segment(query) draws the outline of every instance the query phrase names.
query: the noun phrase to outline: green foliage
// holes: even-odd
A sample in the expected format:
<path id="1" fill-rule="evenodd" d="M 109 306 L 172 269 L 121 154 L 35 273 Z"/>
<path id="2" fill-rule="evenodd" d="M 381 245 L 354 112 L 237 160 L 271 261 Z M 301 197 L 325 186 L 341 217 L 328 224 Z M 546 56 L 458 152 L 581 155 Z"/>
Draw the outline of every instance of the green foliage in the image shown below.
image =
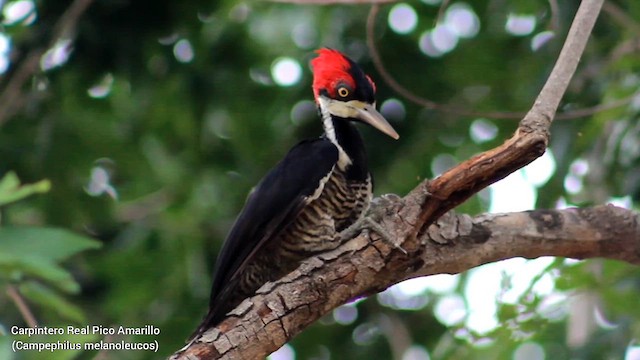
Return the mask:
<path id="1" fill-rule="evenodd" d="M 94 249 L 99 247 L 99 243 L 94 240 L 74 234 L 64 229 L 19 227 L 2 227 L 0 231 L 0 276 L 8 281 L 19 281 L 26 277 L 34 277 L 44 280 L 63 291 L 76 294 L 79 290 L 79 286 L 69 272 L 61 268 L 58 263 L 65 260 L 69 257 L 87 249 Z"/>
<path id="2" fill-rule="evenodd" d="M 20 182 L 17 176 L 14 172 L 8 172 L 0 181 L 0 206 L 2 206 L 17 201 L 37 193 L 45 193 L 49 191 L 51 186 L 50 182 L 47 180 L 42 180 L 33 184 L 20 185 Z"/>
<path id="3" fill-rule="evenodd" d="M 87 319 L 83 310 L 59 294 L 59 291 L 70 294 L 77 294 L 80 290 L 80 286 L 69 271 L 62 267 L 61 263 L 75 255 L 86 250 L 100 248 L 100 243 L 87 237 L 76 234 L 66 229 L 57 228 L 18 226 L 0 227 L 0 288 L 14 287 L 23 299 L 18 300 L 14 299 L 15 304 L 5 306 L 27 306 L 25 300 L 31 302 L 44 312 L 56 313 L 55 317 L 68 323 L 85 324 Z M 51 186 L 49 180 L 43 180 L 33 184 L 20 185 L 20 181 L 14 172 L 8 172 L 0 181 L 0 207 L 22 200 L 33 194 L 49 192 Z M 11 338 L 35 344 L 36 338 L 3 336 L 0 340 L 0 354 L 4 353 L 3 358 L 12 358 Z M 49 353 L 47 359 L 73 359 L 79 354 L 81 350 L 68 350 Z M 57 341 L 74 340 L 73 337 L 66 336 L 58 337 L 41 337 L 40 342 L 54 343 Z M 36 357 L 26 355 L 26 359 L 39 357 L 42 353 L 36 352 Z M 5 326 L 9 328 L 15 325 L 10 323 Z M 4 334 L 10 331 L 4 328 Z"/>
<path id="4" fill-rule="evenodd" d="M 502 143 L 517 127 L 517 120 L 496 119 L 491 114 L 463 115 L 423 108 L 394 91 L 373 64 L 366 43 L 367 6 L 316 6 L 263 2 L 207 1 L 146 1 L 94 1 L 78 20 L 68 57 L 58 57 L 54 67 L 39 70 L 23 84 L 19 110 L 0 125 L 0 286 L 15 285 L 42 324 L 63 326 L 70 323 L 138 326 L 151 323 L 161 329 L 159 354 L 136 352 L 107 354 L 132 359 L 158 358 L 176 350 L 205 313 L 215 257 L 251 186 L 298 141 L 321 133 L 310 90 L 311 78 L 308 62 L 317 47 L 328 46 L 345 51 L 359 62 L 377 83 L 378 104 L 402 137 L 395 142 L 363 127 L 377 194 L 408 192 L 423 179 L 432 178 L 454 164 Z M 411 296 L 388 293 L 355 303 L 356 317 L 339 323 L 339 315 L 327 316 L 290 343 L 298 358 L 399 358 L 406 347 L 428 352 L 432 359 L 522 359 L 516 354 L 541 349 L 547 357 L 588 359 L 621 358 L 627 346 L 640 343 L 640 316 L 637 305 L 638 269 L 611 261 L 566 262 L 560 258 L 527 279 L 523 287 L 515 273 L 474 281 L 473 272 L 461 275 L 456 286 L 446 291 L 415 291 Z M 433 1 L 405 2 L 416 14 L 416 26 L 405 34 L 391 29 L 390 18 L 396 4 L 383 5 L 377 19 L 375 41 L 388 74 L 414 94 L 463 111 L 524 111 L 530 106 L 553 65 L 579 1 L 513 1 L 505 3 L 483 0 L 430 5 Z M 537 208 L 553 208 L 561 204 L 600 204 L 616 199 L 636 208 L 640 195 L 637 99 L 615 108 L 553 123 L 550 149 L 556 168 L 548 181 L 531 187 Z M 640 7 L 635 1 L 608 1 L 621 12 L 604 11 L 563 103 L 561 113 L 616 101 L 638 92 L 640 62 L 635 47 Z M 3 21 L 8 67 L 0 83 L 0 100 L 9 81 L 32 52 L 49 50 L 56 25 L 70 2 L 35 1 L 34 11 L 19 19 Z M 449 8 L 470 9 L 479 22 L 475 35 L 459 38 L 451 50 L 434 56 L 425 53 L 427 35 L 450 17 Z M 583 346 L 567 346 L 568 311 L 577 293 L 595 294 L 602 319 Z M 487 309 L 494 305 L 497 326 L 486 332 L 475 331 L 469 324 L 476 294 L 466 292 L 472 281 L 503 282 Z M 291 85 L 279 86 L 272 68 L 284 56 L 300 64 L 301 77 Z M 10 299 L 0 293 L 0 320 L 4 327 L 25 322 Z M 489 189 L 457 208 L 472 215 L 488 211 L 493 204 Z M 506 23 L 513 14 L 535 20 L 531 32 L 518 35 L 506 31 Z M 441 306 L 454 299 L 464 299 L 449 311 L 463 314 L 457 321 L 444 321 Z M 549 30 L 552 38 L 534 50 L 533 39 Z M 0 358 L 11 358 L 5 338 L 0 336 Z M 503 295 L 516 287 L 522 290 L 508 302 Z M 526 189 L 517 189 L 512 195 L 514 204 Z M 553 290 L 542 292 L 538 289 L 550 281 Z M 5 9 L 19 1 L 6 1 Z"/>

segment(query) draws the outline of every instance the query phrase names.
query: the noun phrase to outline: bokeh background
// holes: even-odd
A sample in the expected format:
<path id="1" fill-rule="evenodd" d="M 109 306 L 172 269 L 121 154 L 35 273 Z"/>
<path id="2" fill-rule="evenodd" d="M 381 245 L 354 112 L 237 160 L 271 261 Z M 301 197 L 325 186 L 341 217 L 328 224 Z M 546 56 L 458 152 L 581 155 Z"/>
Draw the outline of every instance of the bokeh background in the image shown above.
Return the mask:
<path id="1" fill-rule="evenodd" d="M 431 178 L 475 154 L 501 144 L 517 127 L 518 114 L 529 108 L 554 63 L 580 1 L 503 0 L 394 2 L 382 5 L 369 34 L 366 27 L 371 5 L 314 5 L 273 2 L 217 1 L 82 0 L 70 1 L 18 0 L 1 2 L 0 53 L 0 279 L 0 334 L 29 323 L 19 305 L 26 306 L 40 326 L 154 326 L 161 330 L 158 336 L 81 336 L 41 337 L 39 341 L 159 341 L 160 352 L 57 351 L 53 353 L 11 352 L 11 340 L 36 341 L 25 336 L 0 336 L 1 359 L 159 359 L 180 348 L 206 311 L 213 264 L 225 236 L 252 185 L 298 141 L 321 134 L 312 97 L 309 61 L 315 49 L 326 46 L 341 50 L 360 63 L 378 84 L 378 107 L 402 136 L 398 142 L 363 127 L 377 192 L 404 195 L 425 178 Z M 640 270 L 615 261 L 542 258 L 536 260 L 512 259 L 459 274 L 409 280 L 377 295 L 338 308 L 272 355 L 271 359 L 627 359 L 640 359 Z M 640 81 L 640 1 L 607 1 L 553 128 L 550 149 L 543 158 L 474 197 L 456 210 L 470 214 L 612 203 L 635 209 L 640 191 L 640 98 L 637 94 Z M 385 72 L 419 100 L 416 104 L 390 85 L 371 58 L 378 51 Z"/>

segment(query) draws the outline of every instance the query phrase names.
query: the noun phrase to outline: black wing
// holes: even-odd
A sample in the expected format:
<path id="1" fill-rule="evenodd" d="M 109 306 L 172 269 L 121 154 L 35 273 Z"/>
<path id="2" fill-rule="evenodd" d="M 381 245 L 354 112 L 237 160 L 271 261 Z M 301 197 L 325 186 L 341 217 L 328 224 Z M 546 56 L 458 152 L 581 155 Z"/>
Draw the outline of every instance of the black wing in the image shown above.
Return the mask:
<path id="1" fill-rule="evenodd" d="M 224 318 L 224 305 L 239 279 L 238 275 L 261 247 L 276 235 L 297 216 L 301 209 L 308 203 L 307 198 L 316 191 L 322 179 L 329 175 L 338 159 L 338 150 L 327 138 L 302 141 L 288 152 L 285 158 L 280 162 L 262 179 L 249 196 L 243 209 L 237 218 L 225 241 L 216 263 L 210 300 L 209 313 L 192 338 L 198 335 Z"/>

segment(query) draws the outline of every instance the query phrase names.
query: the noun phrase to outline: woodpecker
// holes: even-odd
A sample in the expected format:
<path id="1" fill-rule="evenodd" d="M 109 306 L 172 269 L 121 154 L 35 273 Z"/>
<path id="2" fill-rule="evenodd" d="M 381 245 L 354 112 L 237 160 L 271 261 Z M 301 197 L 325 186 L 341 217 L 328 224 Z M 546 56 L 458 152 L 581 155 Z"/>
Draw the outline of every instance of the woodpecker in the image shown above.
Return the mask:
<path id="1" fill-rule="evenodd" d="M 195 338 L 224 319 L 225 315 L 267 282 L 276 280 L 296 269 L 303 259 L 336 248 L 344 240 L 339 234 L 363 218 L 372 198 L 372 177 L 368 170 L 364 143 L 354 123 L 366 123 L 396 140 L 400 136 L 375 108 L 375 84 L 355 62 L 336 50 L 324 48 L 317 51 L 318 56 L 312 60 L 313 76 L 313 93 L 324 130 L 320 138 L 301 141 L 261 180 L 251 193 L 228 235 L 216 263 L 208 314 L 191 338 Z"/>

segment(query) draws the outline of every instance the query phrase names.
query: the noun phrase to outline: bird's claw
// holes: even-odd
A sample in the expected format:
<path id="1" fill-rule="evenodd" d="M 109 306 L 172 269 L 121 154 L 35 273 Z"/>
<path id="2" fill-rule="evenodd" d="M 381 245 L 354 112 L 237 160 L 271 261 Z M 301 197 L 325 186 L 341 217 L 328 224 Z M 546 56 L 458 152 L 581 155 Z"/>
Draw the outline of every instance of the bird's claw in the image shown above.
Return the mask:
<path id="1" fill-rule="evenodd" d="M 340 237 L 343 241 L 354 237 L 359 234 L 363 230 L 367 230 L 372 231 L 378 234 L 381 238 L 384 241 L 407 256 L 407 251 L 403 248 L 395 241 L 393 236 L 380 224 L 369 217 L 362 217 L 353 224 L 346 229 L 339 233 Z"/>

